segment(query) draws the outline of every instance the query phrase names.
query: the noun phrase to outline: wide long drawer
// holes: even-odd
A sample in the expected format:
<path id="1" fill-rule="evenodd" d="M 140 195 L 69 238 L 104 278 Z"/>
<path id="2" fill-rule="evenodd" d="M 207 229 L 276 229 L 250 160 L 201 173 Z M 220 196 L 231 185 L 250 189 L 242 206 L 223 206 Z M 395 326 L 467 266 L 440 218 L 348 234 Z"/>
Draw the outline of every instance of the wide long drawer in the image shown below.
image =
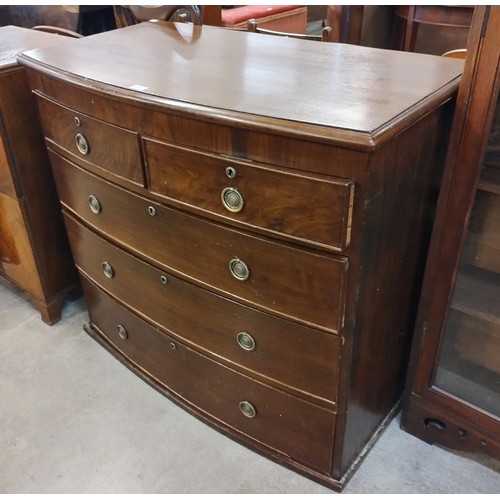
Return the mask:
<path id="1" fill-rule="evenodd" d="M 258 447 L 264 446 L 324 473 L 329 473 L 335 421 L 335 413 L 318 407 L 257 382 L 205 357 L 153 328 L 84 279 L 83 284 L 92 324 L 111 345 L 147 376 L 155 380 L 175 397 L 201 417 L 208 418 L 232 435 L 250 437 Z"/>
<path id="2" fill-rule="evenodd" d="M 349 245 L 355 184 L 352 180 L 295 172 L 277 167 L 205 153 L 146 138 L 144 139 L 148 184 L 150 190 L 195 210 L 224 217 L 245 225 L 330 250 L 343 250 Z"/>
<path id="3" fill-rule="evenodd" d="M 273 380 L 286 389 L 292 389 L 335 403 L 337 399 L 340 347 L 341 338 L 325 333 L 260 312 L 214 294 L 159 270 L 109 243 L 89 230 L 69 215 L 65 214 L 65 220 L 76 264 L 80 270 L 112 295 L 169 332 L 226 363 L 246 370 L 251 374 Z"/>
<path id="4" fill-rule="evenodd" d="M 213 290 L 276 314 L 308 324 L 318 325 L 335 332 L 340 331 L 343 319 L 348 259 L 303 250 L 240 232 L 164 206 L 125 190 L 84 171 L 56 154 L 50 153 L 60 199 L 65 206 L 110 239 L 163 269 Z"/>
<path id="5" fill-rule="evenodd" d="M 123 180 L 140 186 L 144 186 L 144 178 L 140 148 L 139 136 L 137 132 L 129 130 L 101 121 L 38 96 L 38 105 L 43 125 L 44 136 L 50 141 L 74 155 L 75 161 L 88 162 L 96 169 L 102 169 L 107 171 Z"/>

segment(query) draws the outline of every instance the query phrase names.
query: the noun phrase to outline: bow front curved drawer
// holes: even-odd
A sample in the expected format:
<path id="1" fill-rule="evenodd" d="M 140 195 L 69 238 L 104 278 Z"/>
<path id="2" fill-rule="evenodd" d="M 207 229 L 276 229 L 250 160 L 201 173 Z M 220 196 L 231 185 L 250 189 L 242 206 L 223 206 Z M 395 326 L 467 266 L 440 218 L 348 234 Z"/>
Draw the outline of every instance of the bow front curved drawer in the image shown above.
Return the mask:
<path id="1" fill-rule="evenodd" d="M 164 206 L 96 177 L 53 153 L 51 159 L 60 198 L 62 204 L 116 244 L 126 248 L 153 264 L 191 282 L 264 310 L 306 324 L 318 325 L 331 332 L 339 332 L 343 321 L 348 258 L 311 252 L 240 232 Z M 123 224 L 123 214 L 127 214 L 127 224 Z"/>
<path id="2" fill-rule="evenodd" d="M 84 166 L 90 165 L 94 171 L 105 170 L 119 178 L 122 183 L 130 183 L 140 186 L 144 186 L 144 178 L 138 133 L 94 118 L 41 97 L 37 95 L 39 108 L 43 123 L 45 136 L 48 141 L 70 153 L 73 160 Z"/>
<path id="3" fill-rule="evenodd" d="M 103 336 L 106 342 L 122 354 L 124 362 L 134 367 L 138 372 L 172 397 L 179 403 L 192 409 L 199 417 L 214 421 L 231 431 L 232 436 L 252 440 L 252 445 L 262 449 L 277 451 L 280 455 L 291 458 L 322 472 L 329 471 L 335 419 L 335 413 L 286 394 L 221 365 L 194 351 L 150 326 L 89 282 L 82 280 L 92 323 Z"/>
<path id="4" fill-rule="evenodd" d="M 132 310 L 139 311 L 152 323 L 164 328 L 184 341 L 225 363 L 245 369 L 254 377 L 259 374 L 284 388 L 295 390 L 302 396 L 309 395 L 335 404 L 337 398 L 339 363 L 341 340 L 338 336 L 325 333 L 290 322 L 239 304 L 185 282 L 150 265 L 111 244 L 86 228 L 71 215 L 65 214 L 65 219 L 77 266 L 83 274 L 115 297 L 120 297 Z"/>
<path id="5" fill-rule="evenodd" d="M 331 251 L 341 251 L 349 247 L 354 194 L 354 180 L 310 174 L 225 156 L 211 154 L 145 138 L 144 141 L 149 189 L 171 201 L 178 202 L 183 206 L 204 214 L 221 216 L 249 227 L 260 229 L 272 235 L 283 237 Z"/>

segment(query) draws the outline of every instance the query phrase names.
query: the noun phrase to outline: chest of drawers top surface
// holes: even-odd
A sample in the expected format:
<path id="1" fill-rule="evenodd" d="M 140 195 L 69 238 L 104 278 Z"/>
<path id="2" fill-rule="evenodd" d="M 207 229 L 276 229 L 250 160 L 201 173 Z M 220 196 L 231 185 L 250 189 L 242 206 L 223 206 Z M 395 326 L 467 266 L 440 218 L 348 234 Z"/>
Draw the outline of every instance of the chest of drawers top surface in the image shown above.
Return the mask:
<path id="1" fill-rule="evenodd" d="M 0 70 L 17 65 L 16 56 L 21 52 L 60 43 L 62 38 L 48 33 L 37 31 L 15 26 L 4 26 L 0 28 Z"/>
<path id="2" fill-rule="evenodd" d="M 373 138 L 396 126 L 421 109 L 443 101 L 456 90 L 464 62 L 447 58 L 374 49 L 343 44 L 323 44 L 279 37 L 272 37 L 205 26 L 171 23 L 142 23 L 127 28 L 99 34 L 85 39 L 72 41 L 62 46 L 31 51 L 20 58 L 23 63 L 49 73 L 55 73 L 74 83 L 147 102 L 163 104 L 183 110 L 205 107 L 212 116 L 214 108 L 222 115 L 256 115 L 271 120 L 294 122 L 302 128 L 321 128 L 343 130 Z"/>

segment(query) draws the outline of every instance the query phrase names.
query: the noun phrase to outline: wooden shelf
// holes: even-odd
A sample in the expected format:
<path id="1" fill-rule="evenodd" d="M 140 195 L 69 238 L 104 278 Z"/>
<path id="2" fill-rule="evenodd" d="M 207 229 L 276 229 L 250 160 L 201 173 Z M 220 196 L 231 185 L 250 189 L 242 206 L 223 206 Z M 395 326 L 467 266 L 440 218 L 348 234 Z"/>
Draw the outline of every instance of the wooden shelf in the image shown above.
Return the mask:
<path id="1" fill-rule="evenodd" d="M 453 300 L 452 308 L 475 317 L 494 323 L 500 326 L 500 280 L 497 274 L 488 272 L 471 266 L 467 266 L 467 270 L 460 273 L 458 277 Z"/>
<path id="2" fill-rule="evenodd" d="M 488 182 L 489 190 L 478 190 L 476 194 L 476 198 L 472 212 L 462 257 L 463 261 L 473 266 L 495 272 L 500 274 L 500 260 L 498 257 L 500 253 L 500 197 L 492 191 L 495 186 L 494 182 Z M 500 171 L 497 169 L 492 169 L 494 174 Z M 500 183 L 496 187 L 500 192 Z M 491 174 L 490 179 L 495 176 Z"/>
<path id="3" fill-rule="evenodd" d="M 478 189 L 496 194 L 500 194 L 500 169 L 498 168 L 485 166 L 481 173 L 479 182 Z"/>
<path id="4" fill-rule="evenodd" d="M 490 373 L 489 377 L 484 377 L 485 382 L 487 379 L 497 387 L 496 382 L 491 382 L 499 379 L 497 378 L 500 373 L 500 366 L 498 362 L 500 355 L 499 347 L 500 343 L 500 323 L 483 318 L 485 316 L 469 314 L 470 310 L 467 313 L 451 307 L 447 328 L 447 347 L 444 348 L 440 364 L 445 363 L 445 361 L 453 352 L 457 352 L 461 358 L 465 359 L 475 364 L 476 368 L 487 369 Z M 462 368 L 457 369 L 462 373 Z"/>
<path id="5" fill-rule="evenodd" d="M 459 274 L 456 286 L 447 329 L 455 349 L 459 351 L 463 357 L 495 373 L 500 374 L 500 322 L 500 282 L 499 275 L 477 268 L 473 268 Z"/>

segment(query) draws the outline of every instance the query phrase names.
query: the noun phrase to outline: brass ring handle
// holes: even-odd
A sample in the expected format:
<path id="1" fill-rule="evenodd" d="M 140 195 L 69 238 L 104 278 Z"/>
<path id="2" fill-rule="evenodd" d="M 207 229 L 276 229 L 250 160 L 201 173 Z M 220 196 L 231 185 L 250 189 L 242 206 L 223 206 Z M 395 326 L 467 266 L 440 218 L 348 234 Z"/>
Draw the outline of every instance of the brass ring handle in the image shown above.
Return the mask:
<path id="1" fill-rule="evenodd" d="M 119 324 L 116 327 L 119 337 L 125 340 L 128 338 L 128 333 L 126 329 L 123 325 Z"/>
<path id="2" fill-rule="evenodd" d="M 85 137 L 82 133 L 77 133 L 75 136 L 75 143 L 78 150 L 82 155 L 85 155 L 89 153 L 90 149 L 89 143 Z"/>
<path id="3" fill-rule="evenodd" d="M 255 349 L 256 345 L 255 339 L 247 332 L 239 332 L 236 336 L 237 344 L 238 342 L 239 347 L 246 351 L 252 351 Z"/>
<path id="4" fill-rule="evenodd" d="M 240 281 L 244 281 L 248 279 L 250 275 L 250 270 L 244 261 L 237 258 L 233 258 L 229 263 L 229 269 L 232 276 Z"/>
<path id="5" fill-rule="evenodd" d="M 257 414 L 256 408 L 248 401 L 243 401 L 239 402 L 239 406 L 240 410 L 243 414 L 244 415 L 249 418 L 254 418 Z"/>
<path id="6" fill-rule="evenodd" d="M 88 198 L 89 207 L 94 214 L 98 214 L 101 212 L 102 208 L 100 203 L 97 197 L 91 194 Z"/>
<path id="7" fill-rule="evenodd" d="M 104 275 L 108 278 L 113 278 L 115 273 L 114 274 L 114 270 L 112 267 L 109 263 L 105 261 L 101 265 Z"/>
<path id="8" fill-rule="evenodd" d="M 239 212 L 242 210 L 244 203 L 243 197 L 239 191 L 235 188 L 230 187 L 226 187 L 221 193 L 221 199 L 224 207 L 229 211 L 235 213 Z"/>

